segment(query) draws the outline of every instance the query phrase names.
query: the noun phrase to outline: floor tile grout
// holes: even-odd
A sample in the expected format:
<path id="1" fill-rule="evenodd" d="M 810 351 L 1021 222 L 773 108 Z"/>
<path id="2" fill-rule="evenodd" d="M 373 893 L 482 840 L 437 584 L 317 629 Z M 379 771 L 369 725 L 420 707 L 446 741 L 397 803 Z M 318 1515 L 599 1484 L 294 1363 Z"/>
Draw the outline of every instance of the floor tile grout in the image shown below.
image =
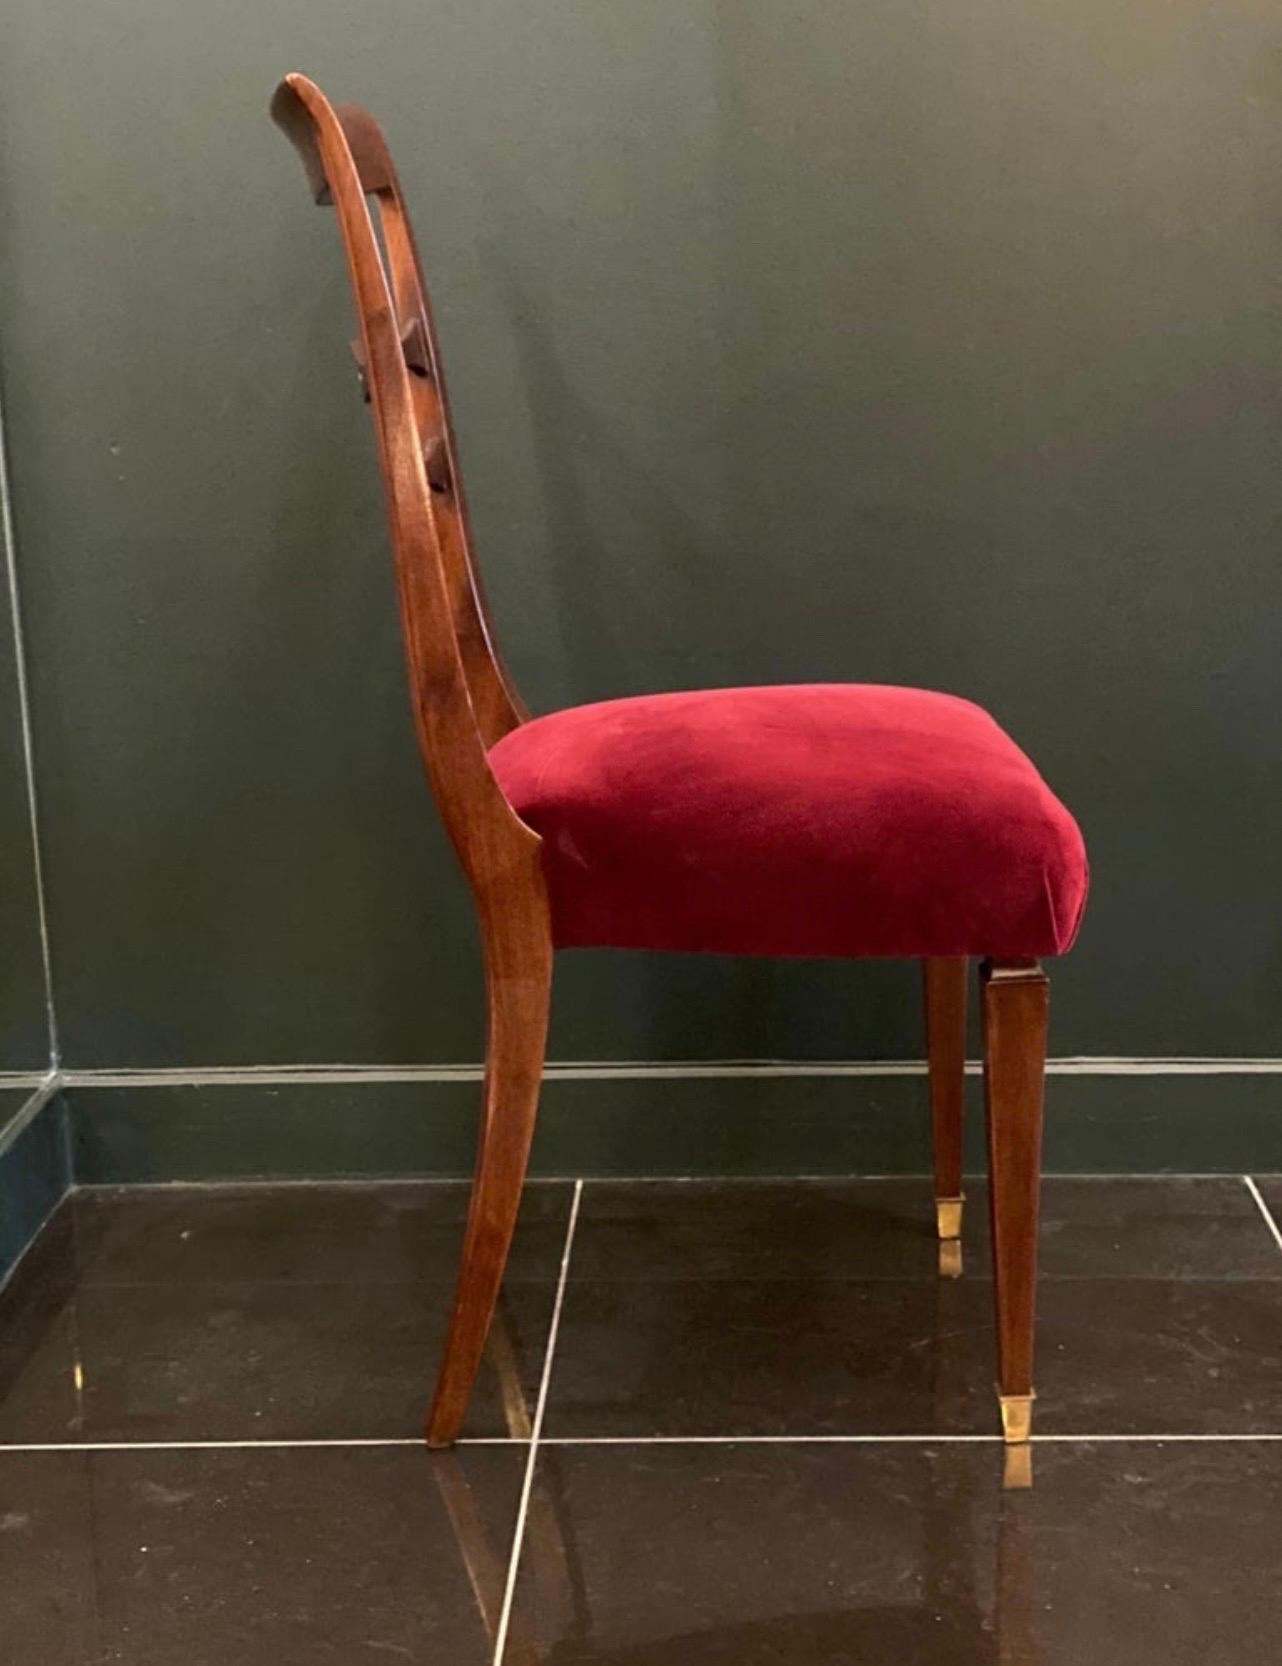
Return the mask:
<path id="1" fill-rule="evenodd" d="M 910 1434 L 771 1434 L 620 1436 L 539 1436 L 538 1447 L 574 1448 L 664 1446 L 922 1445 L 1002 1445 L 1000 1434 L 939 1432 Z M 221 1440 L 36 1442 L 0 1443 L 0 1458 L 7 1454 L 80 1454 L 129 1452 L 209 1451 L 426 1449 L 421 1436 L 407 1437 L 297 1438 Z M 1282 1431 L 1230 1432 L 1140 1432 L 1034 1433 L 1032 1444 L 1269 1444 L 1282 1442 Z M 534 1453 L 534 1443 L 515 1437 L 462 1437 L 456 1444 L 460 1447 L 508 1447 Z"/>
<path id="2" fill-rule="evenodd" d="M 883 1434 L 705 1435 L 548 1437 L 539 1443 L 544 1446 L 573 1447 L 652 1445 L 874 1445 L 1005 1444 L 1000 1433 L 940 1433 L 930 1434 Z M 1195 1434 L 1152 1433 L 1032 1434 L 1032 1443 L 1168 1442 L 1172 1443 L 1209 1442 L 1282 1441 L 1282 1432 Z"/>
<path id="3" fill-rule="evenodd" d="M 959 1433 L 942 1432 L 934 1434 L 878 1434 L 688 1435 L 547 1437 L 539 1443 L 545 1447 L 717 1446 L 870 1445 L 1003 1445 L 1003 1436 L 998 1433 Z M 1061 1442 L 1226 1440 L 1235 1441 L 1253 1439 L 1268 1441 L 1282 1439 L 1282 1434 L 1244 1435 L 1055 1435 L 1036 1434 L 1031 1437 L 1034 1442 Z"/>
<path id="4" fill-rule="evenodd" d="M 233 1450 L 291 1450 L 425 1447 L 422 1436 L 410 1437 L 257 1438 L 196 1440 L 41 1442 L 0 1442 L 0 1456 L 9 1453 L 65 1453 Z M 503 1439 L 491 1443 L 521 1445 L 525 1443 Z"/>
<path id="5" fill-rule="evenodd" d="M 581 1179 L 576 1181 L 569 1217 L 555 1300 L 550 1323 L 542 1373 L 516 1518 L 502 1604 L 495 1636 L 493 1666 L 501 1666 L 505 1652 L 533 1480 L 552 1372 L 561 1315 L 584 1183 Z"/>
<path id="6" fill-rule="evenodd" d="M 1115 1443 L 1193 1444 L 1206 1443 L 1272 1443 L 1282 1441 L 1282 1431 L 1265 1432 L 1205 1433 L 1099 1433 L 1087 1435 L 1068 1433 L 1035 1434 L 1031 1437 L 1034 1444 L 1053 1444 L 1084 1443 L 1094 1444 Z"/>
<path id="7" fill-rule="evenodd" d="M 539 1442 L 542 1447 L 586 1447 L 663 1445 L 721 1446 L 726 1445 L 909 1445 L 931 1446 L 949 1444 L 1004 1445 L 1003 1437 L 997 1433 L 942 1433 L 928 1434 L 841 1434 L 614 1436 L 546 1437 Z M 1246 1433 L 1036 1433 L 1031 1436 L 1033 1444 L 1163 1443 L 1167 1444 L 1273 1442 L 1282 1441 L 1282 1431 Z"/>
<path id="8" fill-rule="evenodd" d="M 1254 1200 L 1263 1219 L 1280 1251 L 1282 1251 L 1282 1231 L 1262 1195 L 1254 1178 L 1250 1175 L 1243 1175 L 1242 1179 L 1248 1192 Z"/>

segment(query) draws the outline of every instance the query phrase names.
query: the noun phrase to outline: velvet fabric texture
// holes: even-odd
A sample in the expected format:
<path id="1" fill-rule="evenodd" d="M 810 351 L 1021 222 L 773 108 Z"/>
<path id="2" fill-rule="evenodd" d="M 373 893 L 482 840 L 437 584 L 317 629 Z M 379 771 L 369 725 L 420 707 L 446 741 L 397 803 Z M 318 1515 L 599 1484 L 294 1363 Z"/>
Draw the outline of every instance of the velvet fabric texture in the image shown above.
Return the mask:
<path id="1" fill-rule="evenodd" d="M 665 694 L 586 705 L 532 720 L 504 737 L 489 753 L 494 774 L 518 816 L 541 836 L 556 945 L 788 956 L 1038 956 L 1064 953 L 1076 937 L 1089 880 L 1079 828 L 1024 754 L 984 710 L 964 699 L 923 690 L 871 685 L 805 685 Z"/>

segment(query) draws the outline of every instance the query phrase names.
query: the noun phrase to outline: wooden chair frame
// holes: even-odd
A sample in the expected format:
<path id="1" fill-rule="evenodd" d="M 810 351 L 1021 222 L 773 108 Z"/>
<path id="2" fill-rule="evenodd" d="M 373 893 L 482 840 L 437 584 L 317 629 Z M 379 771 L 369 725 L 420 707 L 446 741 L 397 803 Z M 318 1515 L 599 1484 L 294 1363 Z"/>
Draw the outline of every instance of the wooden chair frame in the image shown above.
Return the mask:
<path id="1" fill-rule="evenodd" d="M 455 1304 L 426 1432 L 429 1445 L 447 1446 L 457 1438 L 484 1349 L 517 1217 L 535 1122 L 545 1049 L 554 953 L 540 838 L 513 812 L 490 768 L 487 750 L 529 717 L 498 654 L 471 537 L 434 325 L 410 221 L 388 149 L 376 122 L 360 106 L 333 107 L 311 80 L 292 73 L 277 88 L 271 112 L 300 154 L 315 200 L 336 209 L 361 333 L 354 347 L 373 415 L 387 508 L 414 715 L 422 756 L 438 808 L 472 891 L 482 940 L 488 1007 L 487 1052 L 478 1153 Z M 1007 1441 L 1027 1441 L 1031 1422 L 1036 1247 L 1048 983 L 1037 961 L 985 959 L 980 975 L 1001 1409 Z M 925 1001 L 941 1271 L 959 1273 L 967 960 L 925 960 Z M 370 201 L 378 212 L 386 262 L 371 219 Z"/>

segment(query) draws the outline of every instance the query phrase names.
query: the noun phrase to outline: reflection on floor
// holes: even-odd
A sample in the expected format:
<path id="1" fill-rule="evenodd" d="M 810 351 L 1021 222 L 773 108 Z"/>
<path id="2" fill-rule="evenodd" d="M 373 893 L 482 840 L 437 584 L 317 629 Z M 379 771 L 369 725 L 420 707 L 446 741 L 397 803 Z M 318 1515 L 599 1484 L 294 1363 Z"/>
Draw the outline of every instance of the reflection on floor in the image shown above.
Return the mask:
<path id="1" fill-rule="evenodd" d="M 1005 1489 L 992 1392 L 992 1337 L 981 1187 L 972 1187 L 962 1280 L 937 1278 L 929 1186 L 913 1181 L 537 1184 L 530 1188 L 496 1332 L 463 1446 L 431 1455 L 416 1443 L 467 1194 L 454 1184 L 84 1191 L 69 1199 L 0 1301 L 0 1634 L 6 1666 L 246 1666 L 372 1661 L 648 1666 L 844 1666 L 867 1662 L 1244 1666 L 1275 1660 L 1282 1517 L 1282 1181 L 1050 1180 L 1045 1195 L 1038 1420 L 1033 1489 Z"/>

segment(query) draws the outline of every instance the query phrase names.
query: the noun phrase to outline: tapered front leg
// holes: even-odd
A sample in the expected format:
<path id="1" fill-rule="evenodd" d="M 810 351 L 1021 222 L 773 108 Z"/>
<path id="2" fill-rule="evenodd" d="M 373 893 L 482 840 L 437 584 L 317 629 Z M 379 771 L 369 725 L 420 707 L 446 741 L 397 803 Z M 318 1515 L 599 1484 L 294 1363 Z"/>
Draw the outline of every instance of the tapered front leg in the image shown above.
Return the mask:
<path id="1" fill-rule="evenodd" d="M 965 1077 L 967 959 L 958 957 L 939 957 L 923 960 L 925 1011 L 933 1153 L 934 1184 L 940 1271 L 946 1276 L 958 1277 L 962 1270 L 960 1237 L 964 1196 L 962 1185 Z"/>
<path id="2" fill-rule="evenodd" d="M 989 1190 L 994 1266 L 1000 1403 L 1004 1435 L 1008 1442 L 1027 1441 L 1031 1432 L 1038 1220 L 1049 983 L 1036 960 L 985 961 L 980 973 L 984 1045 L 984 1075 L 989 1161 Z"/>
<path id="3" fill-rule="evenodd" d="M 429 1446 L 447 1446 L 457 1440 L 490 1328 L 516 1222 L 537 1114 L 548 1022 L 553 954 L 541 875 L 530 874 L 528 884 L 510 883 L 504 896 L 490 899 L 481 907 L 489 1015 L 486 1069 L 478 1152 L 454 1308 L 426 1433 Z"/>

